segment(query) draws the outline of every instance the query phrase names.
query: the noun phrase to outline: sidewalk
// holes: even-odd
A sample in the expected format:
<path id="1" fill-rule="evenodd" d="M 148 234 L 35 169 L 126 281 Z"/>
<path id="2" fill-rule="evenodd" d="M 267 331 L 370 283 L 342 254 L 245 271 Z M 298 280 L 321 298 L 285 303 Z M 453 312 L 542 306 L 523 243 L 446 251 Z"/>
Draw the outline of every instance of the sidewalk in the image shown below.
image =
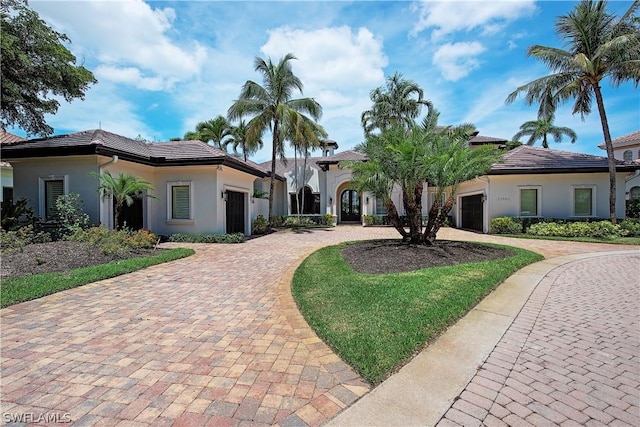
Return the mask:
<path id="1" fill-rule="evenodd" d="M 640 250 L 560 256 L 540 262 L 518 271 L 456 324 L 397 373 L 329 422 L 327 426 L 394 426 L 567 425 L 603 425 L 614 421 L 622 425 L 640 425 L 640 347 L 638 330 L 640 290 L 637 268 L 640 263 Z"/>

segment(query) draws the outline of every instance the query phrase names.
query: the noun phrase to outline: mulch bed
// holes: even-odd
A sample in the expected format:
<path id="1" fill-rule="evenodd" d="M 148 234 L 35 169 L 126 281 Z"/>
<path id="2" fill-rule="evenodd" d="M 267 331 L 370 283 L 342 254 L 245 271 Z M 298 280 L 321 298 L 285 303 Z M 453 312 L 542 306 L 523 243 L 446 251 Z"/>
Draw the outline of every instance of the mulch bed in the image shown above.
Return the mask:
<path id="1" fill-rule="evenodd" d="M 3 251 L 1 255 L 0 272 L 1 279 L 44 273 L 62 271 L 108 263 L 112 261 L 158 254 L 160 250 L 146 249 L 137 250 L 123 256 L 113 255 L 106 255 L 98 248 L 88 243 L 64 241 L 55 241 L 46 243 L 26 245 L 22 251 L 18 250 L 7 253 Z"/>
<path id="2" fill-rule="evenodd" d="M 399 240 L 369 240 L 346 245 L 341 251 L 342 256 L 354 270 L 361 273 L 376 274 L 408 272 L 424 268 L 444 266 L 466 263 L 487 261 L 504 258 L 513 255 L 511 251 L 505 249 L 487 246 L 471 242 L 466 242 L 442 240 L 437 240 L 435 246 L 411 245 L 403 243 Z"/>

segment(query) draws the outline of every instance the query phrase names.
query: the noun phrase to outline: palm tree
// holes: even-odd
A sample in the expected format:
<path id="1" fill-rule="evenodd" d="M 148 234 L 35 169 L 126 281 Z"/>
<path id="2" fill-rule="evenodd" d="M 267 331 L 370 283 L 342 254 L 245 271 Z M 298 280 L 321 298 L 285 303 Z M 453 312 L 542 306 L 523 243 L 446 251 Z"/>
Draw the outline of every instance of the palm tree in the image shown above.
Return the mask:
<path id="1" fill-rule="evenodd" d="M 542 139 L 542 147 L 548 149 L 549 147 L 546 136 L 551 135 L 556 143 L 561 142 L 563 135 L 571 138 L 571 143 L 575 143 L 577 136 L 575 132 L 570 128 L 553 126 L 553 119 L 540 119 L 533 121 L 527 121 L 520 126 L 520 131 L 513 136 L 513 140 L 517 141 L 524 136 L 529 135 L 529 138 L 526 144 L 532 147 L 538 140 Z"/>
<path id="2" fill-rule="evenodd" d="M 607 77 L 614 88 L 626 81 L 633 81 L 636 88 L 640 80 L 640 20 L 634 15 L 640 6 L 640 0 L 635 0 L 620 19 L 606 10 L 606 1 L 583 0 L 570 12 L 556 20 L 556 31 L 565 42 L 566 49 L 535 45 L 528 48 L 528 55 L 539 59 L 550 68 L 552 74 L 540 78 L 519 87 L 507 97 L 506 103 L 512 103 L 520 94 L 524 94 L 526 104 L 540 102 L 539 117 L 546 118 L 561 104 L 570 99 L 575 99 L 573 114 L 580 113 L 582 119 L 591 112 L 592 100 L 595 98 L 600 118 L 608 159 L 610 183 L 609 205 L 611 222 L 616 223 L 616 167 L 608 122 L 601 89 L 601 81 Z"/>
<path id="3" fill-rule="evenodd" d="M 231 126 L 231 133 L 229 139 L 226 140 L 225 147 L 232 145 L 234 153 L 238 153 L 238 146 L 242 151 L 244 160 L 247 161 L 247 157 L 253 154 L 263 147 L 263 143 L 262 139 L 255 141 L 249 141 L 246 136 L 247 127 L 244 120 L 240 120 L 237 126 Z"/>
<path id="4" fill-rule="evenodd" d="M 284 142 L 286 129 L 290 127 L 290 122 L 292 117 L 309 115 L 312 119 L 317 120 L 321 117 L 322 107 L 313 98 L 293 98 L 293 92 L 297 90 L 302 93 L 303 85 L 299 78 L 292 71 L 290 61 L 296 59 L 294 55 L 290 53 L 282 58 L 278 64 L 274 64 L 270 58 L 266 61 L 260 57 L 256 57 L 254 62 L 255 68 L 263 77 L 263 86 L 251 80 L 247 81 L 243 86 L 239 97 L 228 110 L 227 116 L 229 120 L 237 120 L 248 116 L 252 116 L 247 125 L 246 138 L 251 142 L 259 140 L 264 132 L 268 129 L 272 132 L 272 151 L 269 198 L 269 222 L 272 224 L 276 161 L 277 157 L 284 158 L 285 153 Z"/>
<path id="5" fill-rule="evenodd" d="M 124 205 L 130 206 L 134 203 L 134 199 L 145 197 L 156 198 L 147 192 L 151 191 L 155 191 L 154 187 L 148 182 L 138 177 L 128 174 L 121 174 L 115 179 L 108 170 L 102 174 L 92 173 L 92 175 L 97 177 L 99 181 L 97 190 L 102 198 L 112 197 L 114 202 L 114 217 L 115 229 L 119 229 L 119 219 Z"/>
<path id="6" fill-rule="evenodd" d="M 401 123 L 408 127 L 412 126 L 415 119 L 419 116 L 422 106 L 426 106 L 429 109 L 433 108 L 431 102 L 423 99 L 424 95 L 423 91 L 414 81 L 404 79 L 401 73 L 396 72 L 393 76 L 387 78 L 386 85 L 375 89 L 370 93 L 370 97 L 373 102 L 372 108 L 362 113 L 361 122 L 366 136 L 375 129 L 381 130 L 388 127 L 394 123 Z"/>
<path id="7" fill-rule="evenodd" d="M 231 135 L 233 129 L 225 117 L 220 115 L 208 121 L 199 122 L 196 126 L 195 132 L 192 131 L 185 133 L 184 140 L 199 140 L 208 143 L 212 143 L 213 146 L 224 151 L 227 144 L 227 140 Z"/>

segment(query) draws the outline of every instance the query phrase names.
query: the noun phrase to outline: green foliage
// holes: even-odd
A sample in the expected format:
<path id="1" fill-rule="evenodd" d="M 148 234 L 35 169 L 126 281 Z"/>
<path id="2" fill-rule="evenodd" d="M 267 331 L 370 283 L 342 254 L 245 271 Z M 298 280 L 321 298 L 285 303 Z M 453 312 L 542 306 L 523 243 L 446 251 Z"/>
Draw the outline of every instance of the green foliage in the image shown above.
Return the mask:
<path id="1" fill-rule="evenodd" d="M 56 215 L 55 219 L 62 235 L 68 235 L 73 233 L 76 231 L 88 228 L 90 221 L 90 217 L 83 211 L 83 203 L 78 193 L 70 193 L 58 197 L 55 202 Z"/>
<path id="2" fill-rule="evenodd" d="M 626 218 L 640 219 L 640 197 L 636 197 L 630 199 L 626 201 Z"/>
<path id="3" fill-rule="evenodd" d="M 226 151 L 226 147 L 228 139 L 232 134 L 232 127 L 225 117 L 218 115 L 217 117 L 211 120 L 200 122 L 196 125 L 195 132 L 187 132 L 184 136 L 184 140 L 199 140 L 208 144 L 211 143 L 216 148 L 221 149 Z"/>
<path id="4" fill-rule="evenodd" d="M 259 190 L 254 188 L 252 197 L 256 198 L 257 199 L 268 199 L 268 192 L 262 191 Z"/>
<path id="5" fill-rule="evenodd" d="M 282 227 L 284 224 L 285 220 L 285 216 L 277 215 L 273 215 L 271 221 L 271 225 L 274 227 Z"/>
<path id="6" fill-rule="evenodd" d="M 640 219 L 626 219 L 619 224 L 620 228 L 623 232 L 625 236 L 632 237 L 640 237 Z"/>
<path id="7" fill-rule="evenodd" d="M 309 226 L 317 224 L 312 219 L 308 217 L 288 216 L 285 220 L 283 226 L 286 227 L 292 227 Z"/>
<path id="8" fill-rule="evenodd" d="M 218 234 L 201 234 L 195 235 L 183 233 L 175 233 L 168 236 L 168 240 L 172 242 L 199 243 L 243 243 L 245 239 L 245 235 L 242 233 Z"/>
<path id="9" fill-rule="evenodd" d="M 392 372 L 408 360 L 425 343 L 433 340 L 458 319 L 463 316 L 502 281 L 523 266 L 541 260 L 542 256 L 525 250 L 508 248 L 514 252 L 513 256 L 493 261 L 423 269 L 406 273 L 390 274 L 360 274 L 351 269 L 339 253 L 342 245 L 323 248 L 310 255 L 295 272 L 292 283 L 292 292 L 298 306 L 307 321 L 324 341 L 365 379 L 374 384 L 381 382 Z"/>
<path id="10" fill-rule="evenodd" d="M 576 237 L 609 238 L 620 237 L 625 234 L 619 224 L 613 224 L 608 221 L 600 221 L 596 222 L 574 222 L 563 224 L 553 222 L 547 223 L 539 223 L 531 225 L 527 231 L 528 234 L 538 236 L 553 236 Z"/>
<path id="11" fill-rule="evenodd" d="M 5 307 L 21 302 L 28 301 L 68 289 L 142 269 L 154 265 L 163 263 L 193 255 L 194 251 L 190 249 L 177 248 L 160 252 L 156 255 L 115 261 L 106 264 L 82 268 L 64 272 L 48 273 L 5 279 L 1 281 L 0 306 Z"/>
<path id="12" fill-rule="evenodd" d="M 560 143 L 563 136 L 567 136 L 571 139 L 571 143 L 575 143 L 577 139 L 577 134 L 571 129 L 567 127 L 558 127 L 553 124 L 553 117 L 549 118 L 545 118 L 533 121 L 527 121 L 520 126 L 520 131 L 513 136 L 513 140 L 517 141 L 524 136 L 529 135 L 527 145 L 531 146 L 541 139 L 543 148 L 548 149 L 548 135 L 551 135 L 556 143 Z"/>
<path id="13" fill-rule="evenodd" d="M 490 224 L 490 233 L 497 234 L 517 234 L 522 233 L 522 224 L 510 217 L 497 217 L 491 219 Z"/>
<path id="14" fill-rule="evenodd" d="M 268 220 L 262 215 L 258 215 L 254 221 L 252 223 L 252 234 L 257 235 L 263 234 L 267 232 L 268 228 Z"/>
<path id="15" fill-rule="evenodd" d="M 6 200 L 1 203 L 1 225 L 3 230 L 16 230 L 27 225 L 34 225 L 37 221 L 33 208 L 29 206 L 26 198 L 22 198 L 15 201 Z"/>
<path id="16" fill-rule="evenodd" d="M 70 41 L 66 35 L 54 31 L 39 17 L 38 13 L 29 8 L 26 3 L 19 0 L 3 0 L 0 10 L 1 16 L 1 62 L 0 67 L 2 75 L 1 100 L 1 120 L 2 128 L 18 126 L 31 135 L 49 136 L 54 130 L 45 122 L 45 114 L 55 114 L 60 104 L 58 99 L 63 98 L 68 102 L 78 98 L 83 99 L 88 86 L 97 82 L 92 73 L 81 65 L 76 65 L 76 58 L 66 46 Z"/>
<path id="17" fill-rule="evenodd" d="M 79 228 L 66 238 L 71 241 L 86 242 L 99 247 L 104 254 L 111 255 L 124 256 L 138 249 L 148 249 L 152 248 L 157 244 L 158 240 L 157 236 L 147 230 L 141 230 L 133 231 L 125 228 L 120 230 L 110 230 L 104 227 L 94 227 L 84 230 Z"/>
<path id="18" fill-rule="evenodd" d="M 374 225 L 374 219 L 372 215 L 363 215 L 362 220 L 363 218 L 364 225 L 368 226 L 373 225 Z"/>
<path id="19" fill-rule="evenodd" d="M 320 222 L 323 225 L 333 225 L 334 221 L 334 216 L 331 214 L 326 214 L 322 215 Z"/>
<path id="20" fill-rule="evenodd" d="M 29 225 L 23 226 L 15 230 L 6 231 L 4 228 L 0 229 L 0 247 L 5 254 L 17 250 L 22 251 L 25 246 L 31 244 L 51 242 L 51 234 L 42 231 L 38 232 L 34 231 L 34 226 L 30 224 Z"/>

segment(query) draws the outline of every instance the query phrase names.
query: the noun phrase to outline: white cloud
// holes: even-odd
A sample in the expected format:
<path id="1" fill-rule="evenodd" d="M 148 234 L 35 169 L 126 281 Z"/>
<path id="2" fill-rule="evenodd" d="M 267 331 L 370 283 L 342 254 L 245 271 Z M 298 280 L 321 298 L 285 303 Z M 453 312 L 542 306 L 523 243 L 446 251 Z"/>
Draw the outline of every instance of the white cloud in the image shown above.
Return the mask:
<path id="1" fill-rule="evenodd" d="M 196 42 L 190 42 L 180 46 L 170 39 L 177 13 L 171 8 L 153 8 L 141 0 L 129 0 L 125 1 L 90 1 L 76 2 L 73 7 L 62 7 L 60 2 L 35 2 L 30 3 L 54 28 L 68 35 L 73 42 L 73 51 L 92 61 L 96 61 L 102 65 L 103 79 L 114 78 L 114 82 L 125 82 L 147 90 L 163 90 L 172 88 L 175 83 L 198 75 L 207 56 L 207 48 Z"/>
<path id="2" fill-rule="evenodd" d="M 452 81 L 456 81 L 468 75 L 471 71 L 479 66 L 479 62 L 475 57 L 486 50 L 481 43 L 476 41 L 470 42 L 447 43 L 438 48 L 433 57 L 433 64 L 437 66 L 441 71 L 442 76 L 447 80 Z"/>
<path id="3" fill-rule="evenodd" d="M 410 34 L 415 35 L 429 28 L 434 28 L 431 34 L 432 39 L 436 40 L 446 35 L 459 31 L 467 31 L 480 28 L 483 34 L 489 35 L 494 34 L 502 30 L 506 24 L 522 16 L 530 15 L 535 9 L 535 0 L 508 0 L 488 2 L 481 0 L 459 1 L 454 0 L 437 2 L 427 0 L 423 0 L 413 5 L 419 16 L 418 20 Z"/>

